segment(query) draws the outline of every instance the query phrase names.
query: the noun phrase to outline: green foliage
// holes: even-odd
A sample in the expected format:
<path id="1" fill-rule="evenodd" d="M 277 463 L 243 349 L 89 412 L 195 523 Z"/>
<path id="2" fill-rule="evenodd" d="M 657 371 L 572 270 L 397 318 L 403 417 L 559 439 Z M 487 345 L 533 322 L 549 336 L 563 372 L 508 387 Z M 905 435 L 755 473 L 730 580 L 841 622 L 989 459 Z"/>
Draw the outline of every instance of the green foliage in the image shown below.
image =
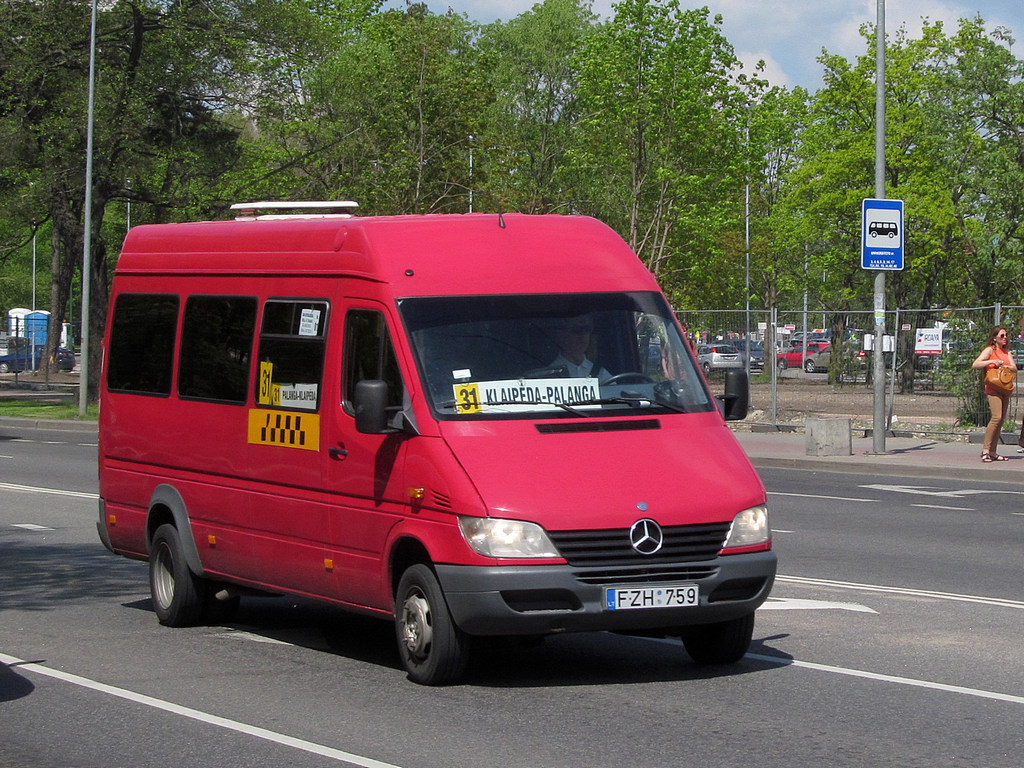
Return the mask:
<path id="1" fill-rule="evenodd" d="M 571 157 L 576 208 L 603 219 L 620 232 L 671 294 L 679 298 L 694 296 L 691 286 L 713 291 L 720 277 L 725 235 L 741 221 L 744 177 L 743 146 L 745 95 L 736 82 L 740 64 L 720 29 L 720 20 L 710 21 L 707 9 L 684 11 L 675 0 L 624 0 L 617 5 L 614 19 L 593 33 L 579 57 L 578 96 L 581 110 Z"/>

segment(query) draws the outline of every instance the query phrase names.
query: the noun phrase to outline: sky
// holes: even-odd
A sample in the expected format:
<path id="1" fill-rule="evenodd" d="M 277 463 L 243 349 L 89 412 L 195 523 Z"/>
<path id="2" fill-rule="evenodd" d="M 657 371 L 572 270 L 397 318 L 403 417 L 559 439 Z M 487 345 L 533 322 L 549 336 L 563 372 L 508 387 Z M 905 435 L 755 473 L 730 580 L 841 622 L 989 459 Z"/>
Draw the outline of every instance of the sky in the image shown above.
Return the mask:
<path id="1" fill-rule="evenodd" d="M 765 76 L 772 84 L 787 87 L 802 86 L 812 91 L 822 86 L 822 69 L 817 60 L 823 49 L 851 60 L 866 52 L 866 43 L 859 33 L 860 25 L 876 23 L 879 0 L 680 0 L 683 8 L 708 7 L 712 15 L 722 14 L 722 31 L 749 72 L 761 59 L 766 63 Z M 956 32 L 958 19 L 981 16 L 990 32 L 997 26 L 1007 27 L 1018 41 L 1012 49 L 1017 58 L 1024 58 L 1024 0 L 884 0 L 886 36 L 891 38 L 903 24 L 912 38 L 920 35 L 922 16 L 933 22 L 942 21 L 948 35 Z M 440 14 L 452 10 L 480 23 L 511 19 L 529 10 L 539 0 L 426 0 L 431 11 Z M 593 11 L 605 18 L 612 16 L 612 0 L 593 0 Z M 388 0 L 387 7 L 405 7 L 405 0 Z"/>

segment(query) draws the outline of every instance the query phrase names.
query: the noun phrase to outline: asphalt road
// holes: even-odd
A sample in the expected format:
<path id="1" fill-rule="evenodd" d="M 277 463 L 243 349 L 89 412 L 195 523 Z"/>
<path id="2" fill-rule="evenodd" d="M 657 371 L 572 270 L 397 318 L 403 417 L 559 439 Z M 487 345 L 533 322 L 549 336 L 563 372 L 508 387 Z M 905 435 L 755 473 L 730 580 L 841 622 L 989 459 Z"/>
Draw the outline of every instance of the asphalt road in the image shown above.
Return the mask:
<path id="1" fill-rule="evenodd" d="M 246 599 L 232 624 L 174 630 L 159 626 L 150 608 L 145 565 L 107 554 L 96 538 L 95 446 L 81 436 L 0 427 L 0 766 L 6 768 L 391 765 L 403 768 L 699 766 L 1019 766 L 1024 749 L 1024 661 L 1020 649 L 1024 618 L 1024 499 L 1018 487 L 937 481 L 907 483 L 859 475 L 765 470 L 781 573 L 772 598 L 759 613 L 751 653 L 734 668 L 698 668 L 678 642 L 600 634 L 557 637 L 536 646 L 496 645 L 478 657 L 464 685 L 427 689 L 408 682 L 398 664 L 391 627 L 291 598 Z"/>

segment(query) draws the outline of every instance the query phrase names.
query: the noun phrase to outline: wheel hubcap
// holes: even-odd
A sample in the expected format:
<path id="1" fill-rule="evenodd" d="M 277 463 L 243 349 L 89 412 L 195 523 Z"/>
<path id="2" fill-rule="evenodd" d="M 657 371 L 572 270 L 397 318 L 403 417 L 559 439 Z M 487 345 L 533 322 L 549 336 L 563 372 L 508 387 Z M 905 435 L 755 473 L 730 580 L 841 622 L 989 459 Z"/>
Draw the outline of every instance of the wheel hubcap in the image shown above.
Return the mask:
<path id="1" fill-rule="evenodd" d="M 154 555 L 155 559 L 153 571 L 153 590 L 154 596 L 162 608 L 170 606 L 173 600 L 174 592 L 174 579 L 173 572 L 170 562 L 170 556 L 165 546 L 160 548 Z"/>
<path id="2" fill-rule="evenodd" d="M 409 653 L 418 658 L 427 657 L 432 640 L 432 630 L 429 603 L 421 593 L 415 592 L 407 597 L 403 603 L 402 616 L 402 635 L 404 644 Z"/>

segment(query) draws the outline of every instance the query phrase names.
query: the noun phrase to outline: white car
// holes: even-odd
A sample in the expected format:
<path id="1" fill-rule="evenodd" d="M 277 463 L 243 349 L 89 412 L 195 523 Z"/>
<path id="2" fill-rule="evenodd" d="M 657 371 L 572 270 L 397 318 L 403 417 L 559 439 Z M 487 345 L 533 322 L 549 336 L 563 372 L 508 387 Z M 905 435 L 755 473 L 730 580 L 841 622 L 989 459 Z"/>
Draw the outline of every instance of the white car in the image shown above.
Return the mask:
<path id="1" fill-rule="evenodd" d="M 741 356 L 738 350 L 729 344 L 723 343 L 699 345 L 697 349 L 698 361 L 706 375 L 715 370 L 743 368 L 744 364 Z"/>

